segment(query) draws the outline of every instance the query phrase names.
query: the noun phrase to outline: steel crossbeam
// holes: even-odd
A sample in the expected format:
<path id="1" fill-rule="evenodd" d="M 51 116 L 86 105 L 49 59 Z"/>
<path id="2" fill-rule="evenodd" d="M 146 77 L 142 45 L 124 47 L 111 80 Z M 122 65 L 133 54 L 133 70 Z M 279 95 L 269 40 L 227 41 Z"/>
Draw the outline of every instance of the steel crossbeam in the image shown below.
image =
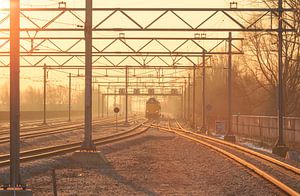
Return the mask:
<path id="1" fill-rule="evenodd" d="M 146 37 L 142 38 L 132 37 L 117 37 L 113 38 L 111 37 L 105 38 L 97 37 L 93 39 L 93 45 L 94 53 L 115 53 L 119 52 L 128 53 L 152 53 L 163 52 L 179 54 L 183 52 L 187 52 L 185 46 L 194 47 L 197 51 L 206 50 L 208 54 L 212 53 L 216 53 L 220 46 L 228 41 L 228 38 L 220 38 L 216 37 L 204 38 L 188 38 L 180 37 L 174 38 Z M 82 52 L 83 51 L 77 48 L 84 42 L 84 38 L 76 37 L 77 38 L 67 37 L 62 37 L 58 38 L 52 37 L 41 37 L 43 38 L 35 37 L 31 38 L 25 37 L 21 38 L 21 52 L 24 54 L 28 53 L 32 55 L 37 54 L 44 53 L 48 53 L 52 54 L 59 53 L 69 54 Z M 0 50 L 9 44 L 9 37 L 0 37 L 3 43 L 0 46 Z M 213 45 L 208 48 L 204 44 L 200 44 L 199 41 L 218 41 L 217 44 Z M 174 46 L 174 42 L 173 42 L 172 48 L 166 43 L 169 41 L 173 41 L 179 42 Z M 159 48 L 159 50 L 155 52 L 149 50 L 149 46 Z M 240 45 L 244 38 L 234 38 L 233 41 L 239 41 Z M 66 48 L 64 40 L 72 40 Z M 242 53 L 242 50 L 235 46 L 236 52 Z M 140 46 L 135 45 L 136 42 L 141 42 L 144 43 Z M 120 46 L 124 46 L 124 51 L 120 51 Z M 1 53 L 5 54 L 9 51 L 1 50 Z M 117 48 L 119 50 L 114 51 L 113 47 Z M 107 43 L 102 41 L 110 41 Z M 44 46 L 46 43 L 47 47 Z"/>
<path id="2" fill-rule="evenodd" d="M 182 94 L 178 94 L 164 93 L 158 93 L 150 94 L 144 93 L 138 94 L 128 93 L 128 96 L 182 96 Z M 108 96 L 125 96 L 125 94 L 111 93 L 106 93 L 101 95 Z"/>
<path id="3" fill-rule="evenodd" d="M 152 76 L 140 76 L 132 75 L 131 73 L 130 78 L 131 79 L 159 79 L 159 77 L 157 77 L 153 75 L 149 74 Z M 93 78 L 115 78 L 119 79 L 120 78 L 124 78 L 124 76 L 118 75 L 94 75 Z M 181 76 L 161 76 L 160 75 L 160 79 L 186 79 L 189 77 Z M 75 75 L 70 77 L 77 77 L 75 78 L 80 77 L 78 78 L 82 77 L 86 77 L 83 75 Z"/>
<path id="4" fill-rule="evenodd" d="M 92 28 L 93 31 L 186 31 L 233 31 L 277 31 L 278 27 L 275 22 L 278 12 L 278 8 L 93 8 L 93 13 L 96 14 L 101 15 L 95 23 Z M 84 8 L 21 8 L 21 15 L 30 23 L 29 27 L 21 27 L 21 31 L 29 32 L 56 31 L 70 31 L 74 32 L 79 31 L 83 31 L 84 24 L 84 20 L 82 12 L 86 12 Z M 58 21 L 66 15 L 69 15 L 76 19 L 77 24 L 66 24 L 67 27 L 61 28 L 53 27 Z M 182 25 L 171 28 L 159 26 L 160 22 L 164 22 L 167 17 L 171 17 Z M 42 23 L 39 18 L 31 16 L 30 14 L 43 11 L 44 13 L 51 12 L 56 14 Z M 239 18 L 239 13 L 250 13 L 256 12 L 257 14 L 255 19 L 250 22 L 245 21 Z M 115 17 L 122 18 L 130 23 L 132 27 L 126 27 L 126 24 L 122 23 L 115 26 L 110 22 Z M 197 14 L 202 14 L 202 20 L 195 23 L 191 22 L 187 16 L 192 13 Z M 224 18 L 229 22 L 221 27 L 215 26 L 214 19 L 218 18 L 220 16 Z M 288 31 L 293 29 L 292 24 L 285 20 L 282 22 L 288 27 Z M 257 25 L 263 20 L 269 22 L 262 28 L 258 28 Z M 144 23 L 139 20 L 140 15 L 149 19 L 147 23 Z M 3 23 L 9 18 L 9 12 L 0 22 Z M 283 12 L 292 12 L 293 8 L 284 8 Z M 0 32 L 9 31 L 9 28 L 0 28 Z M 7 9 L 0 9 L 0 12 L 4 13 L 10 11 Z"/>
<path id="5" fill-rule="evenodd" d="M 135 85 L 139 84 L 143 85 L 144 84 L 182 84 L 185 82 L 183 81 L 174 81 L 158 82 L 151 82 L 153 81 L 144 82 L 146 81 L 142 82 L 131 82 L 133 81 L 127 83 L 131 84 L 135 84 Z M 110 87 L 110 84 L 124 84 L 125 86 L 125 82 L 121 82 L 105 81 L 107 82 L 103 81 L 99 82 L 100 81 L 96 81 L 92 82 L 95 83 L 108 84 Z"/>
<path id="6" fill-rule="evenodd" d="M 167 66 L 169 65 L 156 64 L 158 65 L 137 66 L 139 65 L 127 65 L 131 67 L 129 68 L 136 69 L 154 69 L 152 70 L 165 69 L 171 70 L 178 69 L 185 70 L 194 69 L 195 66 L 183 65 L 173 65 Z M 48 66 L 47 64 L 47 69 L 50 70 L 80 70 L 85 69 L 85 67 L 81 65 L 74 65 L 64 66 L 52 65 Z M 108 70 L 106 69 L 121 70 L 126 69 L 126 67 L 125 65 L 121 66 L 116 66 L 114 67 L 110 65 L 93 65 L 93 70 Z M 43 65 L 38 65 L 34 66 L 30 65 L 24 65 L 20 67 L 24 69 L 39 68 L 43 68 Z M 9 68 L 8 64 L 7 66 L 0 66 L 0 68 Z M 197 68 L 201 68 L 201 66 L 196 66 Z"/>
<path id="7" fill-rule="evenodd" d="M 228 51 L 223 51 L 228 41 L 228 38 L 223 38 L 213 37 L 209 38 L 201 37 L 190 38 L 182 37 L 171 38 L 149 37 L 142 38 L 134 37 L 122 38 L 118 37 L 112 38 L 99 38 L 97 39 L 93 39 L 93 49 L 92 53 L 93 59 L 93 65 L 102 64 L 106 64 L 115 67 L 130 64 L 134 64 L 142 66 L 147 66 L 153 64 L 162 63 L 168 66 L 174 66 L 178 64 L 187 64 L 196 65 L 201 52 L 204 48 L 207 51 L 206 56 L 217 55 L 228 55 Z M 77 40 L 75 39 L 70 46 L 65 47 L 64 39 L 62 38 L 57 39 L 49 38 L 25 38 L 21 44 L 21 50 L 20 54 L 21 60 L 21 67 L 28 65 L 35 66 L 46 63 L 49 66 L 67 66 L 76 63 L 76 65 L 84 65 L 83 59 L 85 55 L 84 49 L 79 47 L 85 40 L 81 38 Z M 6 60 L 9 55 L 9 51 L 7 51 L 3 48 L 10 42 L 4 41 L 2 45 L 0 45 L 0 66 L 8 66 L 9 62 Z M 234 38 L 233 47 L 233 54 L 243 54 L 243 50 L 239 48 L 242 44 L 243 38 Z M 199 43 L 199 41 L 215 41 L 217 42 L 209 46 Z M 109 41 L 109 43 L 95 42 L 97 40 L 104 40 Z M 171 43 L 167 43 L 169 40 L 179 42 L 178 44 Z M 143 42 L 141 46 L 136 46 L 135 42 Z M 132 40 L 134 42 L 125 42 L 128 40 Z M 28 40 L 30 40 L 31 44 L 27 44 Z M 193 50 L 189 52 L 189 48 L 193 48 Z M 2 41 L 7 38 L 2 37 Z M 47 49 L 45 51 L 45 45 L 47 45 Z M 155 51 L 151 48 L 157 48 Z M 117 61 L 114 59 L 118 57 Z"/>

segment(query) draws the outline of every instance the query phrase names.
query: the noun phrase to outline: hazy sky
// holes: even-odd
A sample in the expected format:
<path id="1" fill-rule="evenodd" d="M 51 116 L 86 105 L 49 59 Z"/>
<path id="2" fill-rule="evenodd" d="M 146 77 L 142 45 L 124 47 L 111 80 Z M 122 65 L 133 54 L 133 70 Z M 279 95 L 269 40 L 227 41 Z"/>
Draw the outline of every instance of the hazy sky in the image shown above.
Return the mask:
<path id="1" fill-rule="evenodd" d="M 94 7 L 99 7 L 106 8 L 111 7 L 115 8 L 130 7 L 137 7 L 144 8 L 158 7 L 162 8 L 164 7 L 177 8 L 175 7 L 184 8 L 201 8 L 206 7 L 217 8 L 225 8 L 229 7 L 229 3 L 233 0 L 213 0 L 209 1 L 205 0 L 149 0 L 145 1 L 139 0 L 93 0 Z M 57 7 L 59 2 L 63 0 L 21 0 L 21 7 Z M 67 3 L 67 7 L 85 7 L 85 0 L 65 0 Z M 247 7 L 255 7 L 259 5 L 249 5 L 248 1 L 239 1 L 239 7 L 243 7 L 243 5 Z M 9 6 L 9 0 L 0 0 L 0 8 L 7 7 Z M 41 70 L 35 73 L 37 76 L 41 77 L 42 72 Z M 32 75 L 32 73 L 24 70 L 25 75 Z M 191 33 L 187 36 L 194 36 Z M 41 18 L 45 17 L 46 14 L 44 14 Z M 100 36 L 105 36 L 104 34 L 100 34 Z M 7 71 L 4 75 L 8 75 Z M 200 23 L 197 20 L 196 23 Z M 73 22 L 70 20 L 71 24 Z M 54 25 L 59 25 L 58 23 Z M 128 35 L 129 33 L 125 34 Z M 1 78 L 0 81 L 1 84 Z"/>

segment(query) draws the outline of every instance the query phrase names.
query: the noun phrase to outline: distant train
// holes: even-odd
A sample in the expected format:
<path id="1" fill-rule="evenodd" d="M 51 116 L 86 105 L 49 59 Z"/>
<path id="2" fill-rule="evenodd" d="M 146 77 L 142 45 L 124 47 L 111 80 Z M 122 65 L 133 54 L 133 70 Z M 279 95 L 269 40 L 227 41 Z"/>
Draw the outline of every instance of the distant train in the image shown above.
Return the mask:
<path id="1" fill-rule="evenodd" d="M 146 103 L 146 118 L 153 120 L 158 120 L 160 118 L 161 110 L 160 102 L 158 101 L 154 98 L 149 98 L 147 102 Z"/>

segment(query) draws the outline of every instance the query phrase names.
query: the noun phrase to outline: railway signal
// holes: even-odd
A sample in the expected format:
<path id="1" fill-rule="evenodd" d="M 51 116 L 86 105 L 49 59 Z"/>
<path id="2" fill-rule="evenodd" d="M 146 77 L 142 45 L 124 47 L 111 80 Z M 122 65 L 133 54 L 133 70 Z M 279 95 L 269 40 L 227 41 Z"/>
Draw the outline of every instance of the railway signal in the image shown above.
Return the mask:
<path id="1" fill-rule="evenodd" d="M 120 109 L 117 107 L 114 108 L 114 113 L 119 113 Z"/>
<path id="2" fill-rule="evenodd" d="M 121 110 L 117 107 L 114 108 L 114 112 L 116 115 L 116 131 L 118 128 L 118 114 L 120 111 Z"/>

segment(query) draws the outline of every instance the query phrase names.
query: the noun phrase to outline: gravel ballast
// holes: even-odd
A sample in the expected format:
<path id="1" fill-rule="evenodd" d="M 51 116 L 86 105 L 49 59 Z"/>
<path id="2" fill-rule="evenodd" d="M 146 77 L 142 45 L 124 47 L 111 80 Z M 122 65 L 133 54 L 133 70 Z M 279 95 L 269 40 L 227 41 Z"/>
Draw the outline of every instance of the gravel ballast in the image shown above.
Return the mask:
<path id="1" fill-rule="evenodd" d="M 102 164 L 97 168 L 81 168 L 67 158 L 68 156 L 57 158 L 53 158 L 57 161 L 38 161 L 31 163 L 26 163 L 23 167 L 26 172 L 25 178 L 27 184 L 32 188 L 35 195 L 53 195 L 52 191 L 51 168 L 56 168 L 58 195 L 285 195 L 280 190 L 251 171 L 214 151 L 193 142 L 170 133 L 161 132 L 156 129 L 149 129 L 148 132 L 139 136 L 116 143 L 99 147 L 109 162 L 108 164 Z M 28 175 L 30 172 L 33 176 Z"/>

